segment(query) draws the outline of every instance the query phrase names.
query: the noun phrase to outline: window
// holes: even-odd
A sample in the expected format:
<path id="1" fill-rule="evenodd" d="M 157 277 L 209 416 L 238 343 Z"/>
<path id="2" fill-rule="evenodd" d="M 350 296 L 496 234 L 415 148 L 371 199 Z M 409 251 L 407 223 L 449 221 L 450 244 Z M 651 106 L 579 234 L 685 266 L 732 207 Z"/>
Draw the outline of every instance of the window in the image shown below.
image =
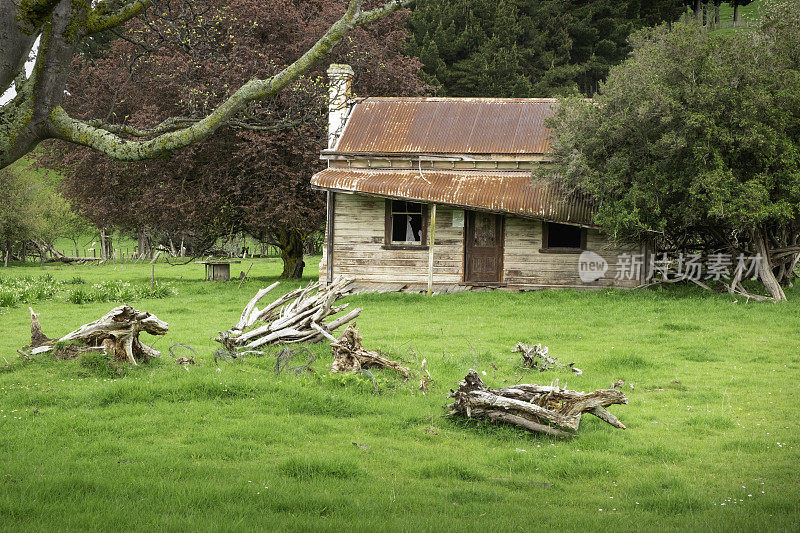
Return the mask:
<path id="1" fill-rule="evenodd" d="M 586 247 L 586 229 L 576 226 L 554 223 L 548 223 L 543 223 L 542 242 L 542 252 L 573 253 L 583 251 Z"/>
<path id="2" fill-rule="evenodd" d="M 424 204 L 394 200 L 387 200 L 386 227 L 386 245 L 409 246 L 420 247 L 425 245 L 426 235 L 426 210 Z"/>

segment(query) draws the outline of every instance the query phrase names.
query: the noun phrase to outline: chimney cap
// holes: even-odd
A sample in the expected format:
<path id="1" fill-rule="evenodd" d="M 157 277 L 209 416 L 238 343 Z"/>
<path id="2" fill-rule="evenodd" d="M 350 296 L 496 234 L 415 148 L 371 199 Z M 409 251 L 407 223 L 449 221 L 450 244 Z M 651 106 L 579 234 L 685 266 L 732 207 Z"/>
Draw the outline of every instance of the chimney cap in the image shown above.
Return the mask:
<path id="1" fill-rule="evenodd" d="M 332 77 L 337 76 L 354 76 L 354 72 L 351 66 L 347 64 L 331 64 L 327 71 L 328 76 Z"/>

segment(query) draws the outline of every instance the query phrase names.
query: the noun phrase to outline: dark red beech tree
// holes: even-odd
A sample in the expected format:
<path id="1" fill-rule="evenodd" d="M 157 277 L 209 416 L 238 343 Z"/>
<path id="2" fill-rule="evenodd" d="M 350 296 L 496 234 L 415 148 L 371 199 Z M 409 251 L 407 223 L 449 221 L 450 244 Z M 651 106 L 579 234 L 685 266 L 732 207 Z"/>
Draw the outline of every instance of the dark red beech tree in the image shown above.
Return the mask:
<path id="1" fill-rule="evenodd" d="M 152 238 L 164 244 L 183 242 L 189 253 L 200 254 L 222 236 L 244 231 L 281 249 L 284 262 L 283 277 L 300 277 L 303 269 L 303 241 L 321 227 L 324 217 L 324 196 L 310 189 L 309 177 L 320 168 L 319 151 L 326 143 L 327 101 L 326 61 L 273 99 L 250 103 L 245 112 L 204 141 L 175 152 L 171 158 L 120 164 L 95 151 L 62 143 L 47 151 L 47 159 L 65 168 L 64 192 L 82 206 L 83 214 L 102 228 L 119 228 L 139 235 L 140 249 L 146 250 Z M 229 2 L 203 0 L 182 4 L 182 8 L 131 21 L 119 35 L 101 36 L 74 60 L 67 90 L 73 85 L 83 89 L 65 97 L 64 108 L 78 118 L 99 116 L 131 136 L 139 129 L 160 124 L 167 117 L 181 116 L 186 121 L 205 116 L 251 76 L 270 77 L 300 56 L 340 14 L 340 6 L 325 0 L 236 0 Z M 361 95 L 419 95 L 428 89 L 418 78 L 419 61 L 404 55 L 406 13 L 398 12 L 372 25 L 353 29 L 333 52 L 330 61 L 351 63 L 356 73 L 354 90 Z"/>

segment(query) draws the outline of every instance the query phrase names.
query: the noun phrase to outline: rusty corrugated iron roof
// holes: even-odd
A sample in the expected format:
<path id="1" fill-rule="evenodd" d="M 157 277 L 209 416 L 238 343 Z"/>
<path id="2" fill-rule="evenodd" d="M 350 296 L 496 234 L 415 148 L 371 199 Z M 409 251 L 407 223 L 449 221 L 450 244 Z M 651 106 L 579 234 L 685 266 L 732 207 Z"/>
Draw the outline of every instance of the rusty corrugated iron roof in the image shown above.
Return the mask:
<path id="1" fill-rule="evenodd" d="M 319 188 L 358 193 L 389 198 L 405 199 L 427 203 L 435 203 L 502 213 L 559 222 L 592 226 L 593 205 L 587 198 L 575 195 L 565 199 L 558 184 L 544 180 L 533 180 L 530 172 L 465 170 L 455 171 L 425 170 L 422 174 L 417 170 L 393 170 L 329 168 L 314 175 L 311 181 L 312 185 Z"/>
<path id="2" fill-rule="evenodd" d="M 549 150 L 548 131 L 544 123 L 556 101 L 551 99 L 451 98 L 398 97 L 394 98 L 366 98 L 356 104 L 334 151 L 338 153 L 381 153 L 392 154 L 415 153 L 479 154 L 544 154 Z"/>

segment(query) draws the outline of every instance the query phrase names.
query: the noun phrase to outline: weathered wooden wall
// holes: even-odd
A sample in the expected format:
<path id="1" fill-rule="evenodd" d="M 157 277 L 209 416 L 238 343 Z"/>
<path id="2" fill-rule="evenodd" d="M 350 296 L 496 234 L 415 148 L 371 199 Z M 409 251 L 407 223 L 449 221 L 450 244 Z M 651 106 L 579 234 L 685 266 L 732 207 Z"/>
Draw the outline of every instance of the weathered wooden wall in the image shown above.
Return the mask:
<path id="1" fill-rule="evenodd" d="M 640 249 L 632 250 L 611 246 L 606 238 L 597 229 L 589 229 L 587 235 L 587 249 L 603 257 L 608 262 L 608 270 L 602 278 L 591 283 L 583 283 L 579 277 L 578 262 L 580 254 L 573 253 L 565 254 L 540 252 L 542 245 L 542 221 L 507 216 L 505 221 L 504 281 L 508 286 L 560 287 L 588 288 L 593 287 L 634 287 L 642 283 L 639 279 L 629 280 L 616 280 L 618 255 L 622 253 L 641 253 Z"/>
<path id="2" fill-rule="evenodd" d="M 390 285 L 427 285 L 428 259 L 427 248 L 408 250 L 388 249 L 384 247 L 385 201 L 379 198 L 340 193 L 336 194 L 334 214 L 334 276 L 341 275 L 355 277 L 360 284 Z M 579 254 L 541 253 L 542 239 L 542 222 L 534 220 L 505 216 L 505 233 L 503 282 L 510 288 L 530 288 L 567 287 L 584 288 L 613 286 L 632 287 L 641 284 L 640 280 L 616 280 L 617 255 L 627 250 L 610 247 L 606 239 L 596 230 L 588 229 L 587 248 L 602 256 L 608 262 L 609 268 L 603 278 L 588 284 L 580 280 L 578 269 Z M 436 220 L 433 284 L 437 286 L 451 286 L 463 283 L 464 241 L 464 228 L 456 228 L 452 226 L 454 208 L 438 205 Z M 325 254 L 320 265 L 320 278 L 324 283 L 328 258 Z"/>
<path id="3" fill-rule="evenodd" d="M 334 236 L 334 276 L 342 275 L 355 277 L 359 282 L 376 283 L 427 284 L 428 260 L 428 248 L 400 250 L 384 248 L 385 230 L 385 203 L 383 199 L 357 195 L 337 194 L 335 199 Z M 452 228 L 452 209 L 440 205 L 437 210 L 434 256 L 434 284 L 457 284 L 462 281 L 463 263 L 463 228 Z M 320 267 L 320 278 L 324 281 L 328 259 L 324 254 Z"/>

